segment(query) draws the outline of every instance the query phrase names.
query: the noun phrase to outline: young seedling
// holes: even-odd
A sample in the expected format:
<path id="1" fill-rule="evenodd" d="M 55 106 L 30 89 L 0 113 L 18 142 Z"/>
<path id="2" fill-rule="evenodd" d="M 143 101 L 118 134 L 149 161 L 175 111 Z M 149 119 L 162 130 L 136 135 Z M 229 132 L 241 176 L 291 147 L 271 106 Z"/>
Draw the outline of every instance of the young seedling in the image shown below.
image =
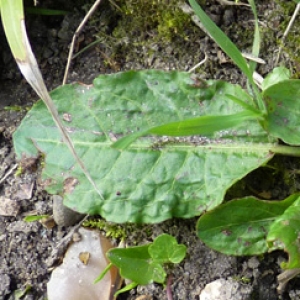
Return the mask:
<path id="1" fill-rule="evenodd" d="M 162 234 L 155 239 L 153 243 L 142 246 L 123 248 L 115 248 L 108 251 L 106 255 L 110 262 L 109 266 L 105 269 L 95 281 L 95 283 L 99 282 L 114 264 L 120 271 L 120 274 L 123 278 L 131 280 L 132 282 L 117 292 L 114 296 L 127 291 L 139 285 L 146 285 L 150 283 L 155 282 L 163 284 L 166 283 L 166 277 L 167 275 L 163 267 L 164 264 L 178 264 L 183 260 L 186 254 L 186 245 L 178 244 L 175 238 L 167 234 Z"/>

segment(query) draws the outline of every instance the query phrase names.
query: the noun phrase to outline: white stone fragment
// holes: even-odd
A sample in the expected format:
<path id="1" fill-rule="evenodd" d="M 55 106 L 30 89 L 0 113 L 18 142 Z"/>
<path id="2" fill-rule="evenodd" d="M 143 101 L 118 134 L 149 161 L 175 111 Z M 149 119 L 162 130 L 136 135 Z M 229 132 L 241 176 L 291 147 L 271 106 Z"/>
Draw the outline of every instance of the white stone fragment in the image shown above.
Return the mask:
<path id="1" fill-rule="evenodd" d="M 63 263 L 52 272 L 51 278 L 47 285 L 47 290 L 48 300 L 81 300 L 85 299 L 94 300 L 103 300 L 110 299 L 111 295 L 112 287 L 115 283 L 111 278 L 111 274 L 109 271 L 101 281 L 96 284 L 93 283 L 108 264 L 104 253 L 109 249 L 102 243 L 107 243 L 106 239 L 100 235 L 98 231 L 81 228 L 79 230 L 81 237 L 80 241 L 72 244 L 67 251 L 63 260 Z"/>
<path id="2" fill-rule="evenodd" d="M 236 292 L 239 288 L 239 284 L 238 282 L 231 279 L 227 280 L 223 279 L 218 279 L 206 285 L 204 289 L 202 291 L 200 295 L 200 300 L 236 300 L 241 296 Z"/>

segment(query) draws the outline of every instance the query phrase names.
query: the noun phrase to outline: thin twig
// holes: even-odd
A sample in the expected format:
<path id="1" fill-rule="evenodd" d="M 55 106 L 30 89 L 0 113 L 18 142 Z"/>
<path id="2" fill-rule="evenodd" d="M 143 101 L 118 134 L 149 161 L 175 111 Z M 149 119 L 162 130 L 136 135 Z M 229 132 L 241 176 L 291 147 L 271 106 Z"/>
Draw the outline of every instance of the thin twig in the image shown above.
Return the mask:
<path id="1" fill-rule="evenodd" d="M 71 228 L 66 236 L 61 239 L 58 243 L 52 250 L 52 252 L 48 258 L 46 263 L 47 263 L 48 268 L 50 268 L 54 265 L 56 261 L 63 257 L 64 254 L 73 237 L 73 234 L 78 231 L 84 221 L 86 221 L 89 216 L 90 215 L 86 215 L 79 223 L 75 225 Z"/>
<path id="2" fill-rule="evenodd" d="M 8 172 L 0 179 L 0 184 L 5 181 L 6 178 L 17 168 L 18 164 L 16 164 L 11 168 L 10 168 Z"/>
<path id="3" fill-rule="evenodd" d="M 241 53 L 243 57 L 247 59 L 248 60 L 253 61 L 260 64 L 267 64 L 265 63 L 267 62 L 262 59 L 258 57 L 254 57 L 252 54 L 246 53 Z"/>
<path id="4" fill-rule="evenodd" d="M 205 53 L 205 58 L 190 69 L 188 72 L 189 73 L 193 72 L 195 69 L 199 67 L 206 62 L 207 58 L 207 54 L 205 52 L 204 55 Z"/>
<path id="5" fill-rule="evenodd" d="M 282 294 L 283 293 L 288 282 L 295 277 L 300 274 L 300 269 L 298 268 L 294 269 L 288 269 L 284 271 L 280 274 L 277 277 L 278 282 L 279 284 L 277 288 L 278 293 Z"/>
<path id="6" fill-rule="evenodd" d="M 166 290 L 167 292 L 167 299 L 169 300 L 173 300 L 172 291 L 171 292 L 172 279 L 172 275 L 171 273 L 168 277 Z"/>
<path id="7" fill-rule="evenodd" d="M 285 39 L 289 32 L 293 24 L 298 13 L 300 9 L 300 3 L 298 3 L 292 17 L 291 18 L 289 23 L 284 33 L 281 41 L 281 45 L 279 49 L 277 57 L 275 63 L 275 65 L 279 65 L 278 64 L 281 54 L 282 50 Z"/>
<path id="8" fill-rule="evenodd" d="M 67 64 L 66 66 L 63 80 L 62 85 L 65 85 L 68 76 L 70 65 L 71 62 L 74 49 L 75 42 L 77 38 L 81 32 L 86 23 L 91 16 L 94 12 L 99 4 L 100 4 L 101 0 L 96 0 L 95 2 L 86 15 L 76 30 L 73 36 L 73 38 L 70 47 Z"/>

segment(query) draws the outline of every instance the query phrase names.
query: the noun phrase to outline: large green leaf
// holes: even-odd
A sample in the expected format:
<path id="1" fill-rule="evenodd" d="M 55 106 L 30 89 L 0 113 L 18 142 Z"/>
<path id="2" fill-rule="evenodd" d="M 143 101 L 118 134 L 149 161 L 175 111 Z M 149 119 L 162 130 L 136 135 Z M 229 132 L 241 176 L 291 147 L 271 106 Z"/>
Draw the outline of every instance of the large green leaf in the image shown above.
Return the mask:
<path id="1" fill-rule="evenodd" d="M 300 268 L 300 244 L 299 240 L 300 228 L 300 198 L 299 194 L 294 196 L 296 200 L 282 215 L 277 218 L 270 228 L 270 230 L 267 239 L 268 244 L 271 250 L 284 249 L 289 255 L 289 260 L 287 263 L 283 263 L 282 267 L 290 269 L 296 268 Z"/>
<path id="2" fill-rule="evenodd" d="M 262 93 L 267 106 L 268 115 L 266 117 L 265 127 L 271 135 L 282 140 L 286 143 L 292 145 L 300 145 L 300 80 L 284 80 L 270 86 Z"/>
<path id="3" fill-rule="evenodd" d="M 14 135 L 14 145 L 18 158 L 37 156 L 39 151 L 45 154 L 45 167 L 42 175 L 47 192 L 63 194 L 66 205 L 80 212 L 100 215 L 109 220 L 116 222 L 159 222 L 172 217 L 193 217 L 220 204 L 226 191 L 231 185 L 251 171 L 267 161 L 273 156 L 269 149 L 274 149 L 274 145 L 256 121 L 246 121 L 233 129 L 219 131 L 209 137 L 160 138 L 153 136 L 140 137 L 125 150 L 111 148 L 116 139 L 132 132 L 145 131 L 152 127 L 205 115 L 224 116 L 244 111 L 242 107 L 225 96 L 230 95 L 251 104 L 251 98 L 238 86 L 220 81 L 208 81 L 206 85 L 200 87 L 192 75 L 185 72 L 168 72 L 150 70 L 146 71 L 132 71 L 110 75 L 102 75 L 95 79 L 94 85 L 73 84 L 60 87 L 52 92 L 51 96 L 60 114 L 78 153 L 105 199 L 101 198 L 83 174 L 64 144 L 49 114 L 41 101 L 35 104 Z"/>
<path id="4" fill-rule="evenodd" d="M 268 248 L 266 239 L 270 227 L 277 217 L 281 216 L 285 211 L 298 197 L 298 195 L 293 195 L 283 201 L 264 201 L 251 197 L 231 201 L 201 216 L 197 224 L 197 231 L 199 238 L 212 248 L 223 253 L 231 255 L 255 255 L 267 252 Z"/>

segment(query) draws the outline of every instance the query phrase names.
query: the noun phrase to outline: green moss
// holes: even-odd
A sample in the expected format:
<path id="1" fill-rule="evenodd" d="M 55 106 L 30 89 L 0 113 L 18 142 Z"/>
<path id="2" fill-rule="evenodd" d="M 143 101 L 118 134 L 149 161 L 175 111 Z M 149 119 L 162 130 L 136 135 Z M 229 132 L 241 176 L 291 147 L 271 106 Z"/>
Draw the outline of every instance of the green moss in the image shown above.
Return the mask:
<path id="1" fill-rule="evenodd" d="M 91 220 L 88 220 L 83 223 L 83 226 L 88 227 L 97 228 L 100 230 L 105 232 L 106 237 L 110 237 L 118 239 L 125 239 L 127 236 L 126 230 L 123 226 L 116 224 L 111 223 L 101 219 L 95 219 Z"/>
<path id="2" fill-rule="evenodd" d="M 93 217 L 83 222 L 83 226 L 87 227 L 96 228 L 105 233 L 105 236 L 118 240 L 126 240 L 126 244 L 133 246 L 137 245 L 146 240 L 144 239 L 151 241 L 153 238 L 153 227 L 149 225 L 143 224 L 136 224 L 130 223 L 118 224 L 110 222 L 104 220 L 99 217 Z"/>
<path id="3" fill-rule="evenodd" d="M 157 0 L 148 1 L 142 0 L 120 0 L 116 2 L 122 10 L 121 19 L 117 27 L 112 34 L 116 37 L 122 37 L 126 36 L 134 39 L 138 36 L 144 37 L 149 35 L 157 41 L 161 40 L 166 41 L 170 41 L 175 37 L 186 38 L 185 28 L 190 24 L 190 17 L 186 14 L 182 12 L 178 5 L 178 0 L 171 0 L 167 1 Z"/>
<path id="4" fill-rule="evenodd" d="M 247 277 L 243 276 L 233 276 L 233 280 L 234 280 L 243 284 L 247 284 L 251 283 L 251 279 Z"/>

